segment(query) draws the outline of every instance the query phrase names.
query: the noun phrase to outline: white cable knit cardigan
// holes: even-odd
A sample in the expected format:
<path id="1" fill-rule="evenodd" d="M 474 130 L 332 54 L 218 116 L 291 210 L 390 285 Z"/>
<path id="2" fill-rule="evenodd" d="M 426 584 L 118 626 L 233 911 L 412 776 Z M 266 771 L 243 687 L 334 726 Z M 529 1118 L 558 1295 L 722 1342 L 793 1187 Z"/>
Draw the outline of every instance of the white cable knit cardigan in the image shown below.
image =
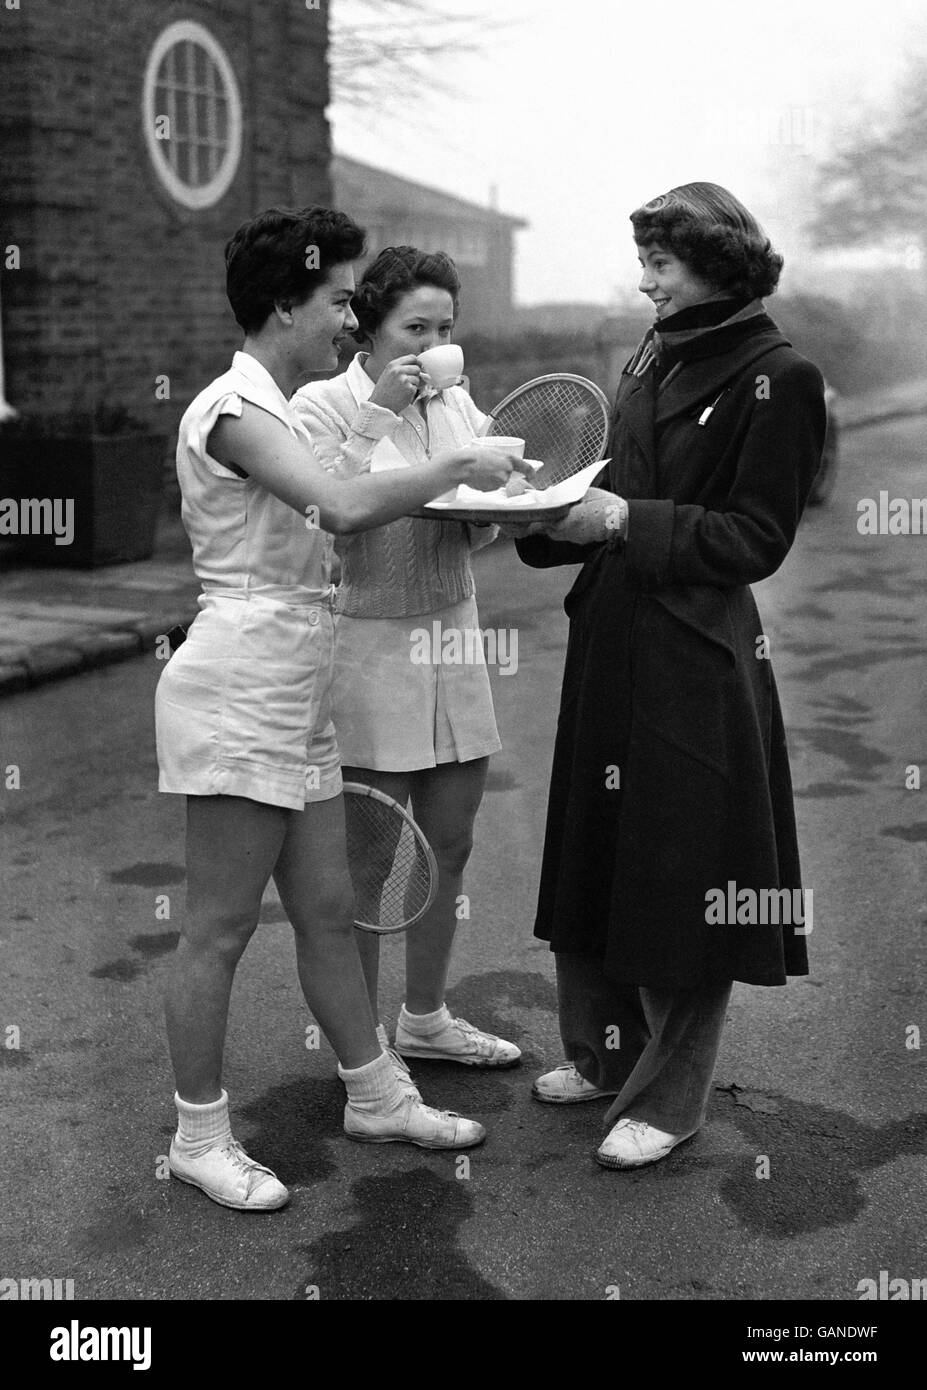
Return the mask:
<path id="1" fill-rule="evenodd" d="M 342 579 L 336 600 L 337 611 L 355 617 L 403 617 L 436 611 L 469 597 L 475 592 L 469 553 L 495 539 L 497 528 L 472 528 L 462 522 L 401 518 L 382 527 L 338 538 L 336 545 L 342 564 Z M 459 447 L 477 434 L 486 417 L 479 412 L 467 392 L 455 386 L 428 400 L 425 419 L 416 406 L 397 414 L 368 401 L 374 385 L 362 367 L 366 354 L 357 354 L 347 371 L 329 380 L 310 383 L 294 394 L 291 403 L 310 433 L 319 461 L 338 476 L 349 477 L 369 470 L 371 456 L 378 442 L 386 436 L 410 464 L 424 463 L 438 450 Z"/>

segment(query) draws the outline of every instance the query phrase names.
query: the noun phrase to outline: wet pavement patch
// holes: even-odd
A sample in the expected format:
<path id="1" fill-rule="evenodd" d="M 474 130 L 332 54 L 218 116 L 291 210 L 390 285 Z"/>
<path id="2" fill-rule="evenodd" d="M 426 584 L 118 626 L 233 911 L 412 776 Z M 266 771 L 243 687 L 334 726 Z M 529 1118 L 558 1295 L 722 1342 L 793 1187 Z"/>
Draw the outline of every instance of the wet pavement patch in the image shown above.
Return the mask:
<path id="1" fill-rule="evenodd" d="M 92 1256 L 127 1253 L 144 1246 L 152 1230 L 150 1219 L 132 1208 L 110 1215 L 80 1232 L 72 1242 L 81 1253 Z"/>
<path id="2" fill-rule="evenodd" d="M 876 770 L 892 761 L 887 754 L 866 744 L 860 735 L 844 728 L 822 727 L 789 727 L 787 731 L 788 738 L 811 748 L 816 752 L 843 763 L 846 776 L 852 779 L 867 781 L 876 780 Z"/>
<path id="3" fill-rule="evenodd" d="M 836 783 L 816 782 L 805 788 L 796 788 L 793 794 L 797 798 L 824 799 L 863 795 L 865 789 L 842 783 Z"/>
<path id="4" fill-rule="evenodd" d="M 533 1070 L 538 1060 L 530 1051 L 523 1051 L 521 1064 L 513 1068 L 482 1068 L 439 1060 L 408 1059 L 413 1079 L 421 1092 L 425 1103 L 439 1108 L 446 1108 L 488 1124 L 489 1118 L 510 1111 L 517 1103 L 519 1086 L 528 1086 L 527 1077 Z"/>
<path id="5" fill-rule="evenodd" d="M 319 1182 L 332 1176 L 338 1171 L 328 1149 L 330 1140 L 348 1143 L 343 1134 L 345 1098 L 344 1087 L 335 1073 L 335 1064 L 333 1059 L 331 1080 L 306 1076 L 286 1081 L 271 1087 L 251 1102 L 232 1105 L 232 1121 L 235 1134 L 255 1160 L 271 1168 L 285 1184 Z M 245 1122 L 255 1131 L 246 1133 L 239 1121 Z M 268 1036 L 268 1048 L 273 1046 L 273 1038 Z"/>
<path id="6" fill-rule="evenodd" d="M 425 1166 L 406 1172 L 364 1177 L 351 1183 L 351 1196 L 359 1211 L 359 1220 L 349 1229 L 325 1234 L 299 1252 L 308 1260 L 308 1271 L 294 1297 L 304 1301 L 308 1290 L 317 1290 L 319 1300 L 385 1301 L 506 1300 L 507 1296 L 480 1275 L 457 1244 L 458 1229 L 473 1213 L 473 1200 L 466 1181 L 454 1178 L 454 1161 L 448 1155 L 448 1176 L 441 1176 Z"/>
<path id="7" fill-rule="evenodd" d="M 500 1019 L 514 1009 L 538 1009 L 556 1013 L 558 1005 L 555 981 L 535 971 L 496 970 L 464 977 L 448 993 L 448 1001 L 453 1013 L 463 1015 L 482 1029 L 498 1033 L 498 1029 L 487 1024 L 487 1012 L 495 1006 L 501 1009 Z"/>
<path id="8" fill-rule="evenodd" d="M 734 1159 L 720 1185 L 719 1193 L 747 1230 L 781 1240 L 853 1222 L 868 1204 L 859 1177 L 907 1155 L 923 1156 L 927 1142 L 927 1114 L 921 1111 L 874 1128 L 844 1112 L 733 1084 L 715 1087 L 715 1102 L 742 1133 L 752 1150 Z M 766 1157 L 769 1163 L 769 1178 L 758 1177 L 758 1159 Z"/>
<path id="9" fill-rule="evenodd" d="M 812 602 L 808 602 L 785 610 L 785 617 L 795 617 L 806 618 L 823 621 L 832 621 L 834 616 L 832 610 Z"/>
<path id="10" fill-rule="evenodd" d="M 32 1060 L 28 1050 L 20 1048 L 9 1048 L 0 1046 L 0 1068 L 14 1068 L 28 1065 Z"/>
<path id="11" fill-rule="evenodd" d="M 840 656 L 819 658 L 790 671 L 790 679 L 794 681 L 818 683 L 826 677 L 837 672 L 847 672 L 856 673 L 883 664 L 911 658 L 923 659 L 922 644 L 915 638 L 904 642 L 899 638 L 891 647 L 864 652 L 857 649 Z"/>
<path id="12" fill-rule="evenodd" d="M 794 638 L 780 638 L 776 644 L 778 649 L 791 655 L 798 656 L 815 655 L 835 651 L 833 643 L 824 641 L 816 641 Z"/>
<path id="13" fill-rule="evenodd" d="M 107 963 L 88 972 L 92 978 L 108 980 L 124 983 L 134 980 L 143 972 L 144 965 L 139 962 L 121 958 Z"/>
<path id="14" fill-rule="evenodd" d="M 181 866 L 165 863 L 140 862 L 108 874 L 110 882 L 137 886 L 152 887 L 181 882 L 185 879 L 185 870 Z"/>
<path id="15" fill-rule="evenodd" d="M 841 694 L 834 693 L 825 699 L 810 702 L 814 707 L 833 710 L 846 715 L 852 714 L 871 715 L 871 707 L 855 698 Z"/>
<path id="16" fill-rule="evenodd" d="M 155 958 L 171 953 L 176 946 L 180 935 L 178 931 L 167 931 L 162 933 L 146 935 L 140 934 L 130 938 L 128 943 L 133 949 L 146 958 Z"/>
<path id="17" fill-rule="evenodd" d="M 850 728 L 872 722 L 874 715 L 846 714 L 840 714 L 830 711 L 814 717 L 817 723 L 839 728 Z"/>
<path id="18" fill-rule="evenodd" d="M 884 836 L 897 838 L 910 843 L 927 843 L 927 822 L 919 822 L 909 826 L 894 826 L 884 827 L 880 833 Z"/>
<path id="19" fill-rule="evenodd" d="M 922 586 L 917 575 L 904 575 L 889 559 L 878 561 L 872 560 L 862 571 L 858 568 L 846 570 L 814 586 L 814 591 L 821 594 L 830 593 L 862 592 L 869 596 L 880 595 L 889 598 L 900 598 L 922 594 Z"/>
<path id="20" fill-rule="evenodd" d="M 144 959 L 140 960 L 121 958 L 106 963 L 90 972 L 91 977 L 125 983 L 135 980 L 144 972 L 146 962 L 171 953 L 176 947 L 180 934 L 176 931 L 167 931 L 162 933 L 148 934 L 140 934 L 128 939 L 128 945 Z"/>

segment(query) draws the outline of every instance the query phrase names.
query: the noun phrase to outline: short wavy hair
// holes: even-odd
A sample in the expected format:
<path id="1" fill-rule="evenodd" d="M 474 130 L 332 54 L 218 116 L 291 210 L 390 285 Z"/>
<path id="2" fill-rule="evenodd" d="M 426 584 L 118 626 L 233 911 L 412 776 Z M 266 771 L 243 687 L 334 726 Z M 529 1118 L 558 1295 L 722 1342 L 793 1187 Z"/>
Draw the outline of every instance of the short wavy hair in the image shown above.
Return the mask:
<path id="1" fill-rule="evenodd" d="M 261 328 L 279 302 L 304 303 L 327 279 L 332 267 L 359 259 L 365 248 L 365 231 L 346 214 L 325 207 L 313 206 L 295 210 L 273 207 L 241 225 L 226 245 L 226 290 L 235 318 L 246 334 Z M 308 247 L 318 248 L 317 258 L 308 254 Z"/>
<path id="2" fill-rule="evenodd" d="M 365 270 L 356 290 L 351 306 L 359 323 L 353 335 L 359 343 L 367 342 L 404 295 L 425 284 L 445 290 L 451 295 L 455 319 L 459 309 L 460 280 L 454 261 L 443 252 L 426 253 L 410 245 L 384 248 Z"/>
<path id="3" fill-rule="evenodd" d="M 696 182 L 676 187 L 636 209 L 631 215 L 635 241 L 641 248 L 657 244 L 683 261 L 694 274 L 736 298 L 761 298 L 775 292 L 784 262 L 755 218 L 727 189 L 713 183 Z"/>

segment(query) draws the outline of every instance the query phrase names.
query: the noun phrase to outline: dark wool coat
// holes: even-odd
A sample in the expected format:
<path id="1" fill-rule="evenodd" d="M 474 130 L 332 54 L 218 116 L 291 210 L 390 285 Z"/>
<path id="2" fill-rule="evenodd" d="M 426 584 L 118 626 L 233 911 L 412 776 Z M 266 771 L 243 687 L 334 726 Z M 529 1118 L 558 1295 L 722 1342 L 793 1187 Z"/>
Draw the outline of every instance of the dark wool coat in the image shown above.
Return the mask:
<path id="1" fill-rule="evenodd" d="M 703 335 L 689 344 L 682 364 L 655 390 L 653 369 L 641 377 L 623 375 L 617 393 L 607 453 L 612 462 L 599 484 L 629 500 L 627 544 L 578 546 L 536 535 L 517 543 L 522 561 L 537 567 L 585 561 L 565 602 L 570 628 L 551 783 L 535 933 L 556 951 L 604 954 L 604 971 L 614 982 L 677 990 L 724 977 L 759 985 L 785 984 L 787 975 L 808 973 L 803 925 L 706 920 L 712 890 L 802 889 L 785 732 L 770 660 L 763 657 L 763 628 L 749 585 L 776 572 L 792 544 L 821 455 L 826 421 L 822 378 L 817 368 L 794 351 L 769 317 L 762 314 Z"/>

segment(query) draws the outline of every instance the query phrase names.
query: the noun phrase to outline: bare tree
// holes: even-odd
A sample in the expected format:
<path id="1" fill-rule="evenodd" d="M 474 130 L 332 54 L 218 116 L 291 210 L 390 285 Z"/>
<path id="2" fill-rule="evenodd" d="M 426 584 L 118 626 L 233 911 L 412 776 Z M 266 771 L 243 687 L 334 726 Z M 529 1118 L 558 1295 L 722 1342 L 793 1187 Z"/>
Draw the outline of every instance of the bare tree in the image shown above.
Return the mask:
<path id="1" fill-rule="evenodd" d="M 866 129 L 857 128 L 819 168 L 820 186 L 817 210 L 808 230 L 820 246 L 849 246 L 903 238 L 927 249 L 927 57 L 922 55 L 912 60 L 892 110 L 869 116 Z"/>
<path id="2" fill-rule="evenodd" d="M 394 113 L 399 102 L 405 110 L 426 98 L 454 92 L 447 75 L 447 63 L 457 54 L 482 52 L 489 41 L 498 37 L 510 24 L 486 13 L 465 15 L 441 9 L 435 0 L 334 0 L 331 19 L 330 76 L 334 100 L 354 108 Z"/>

